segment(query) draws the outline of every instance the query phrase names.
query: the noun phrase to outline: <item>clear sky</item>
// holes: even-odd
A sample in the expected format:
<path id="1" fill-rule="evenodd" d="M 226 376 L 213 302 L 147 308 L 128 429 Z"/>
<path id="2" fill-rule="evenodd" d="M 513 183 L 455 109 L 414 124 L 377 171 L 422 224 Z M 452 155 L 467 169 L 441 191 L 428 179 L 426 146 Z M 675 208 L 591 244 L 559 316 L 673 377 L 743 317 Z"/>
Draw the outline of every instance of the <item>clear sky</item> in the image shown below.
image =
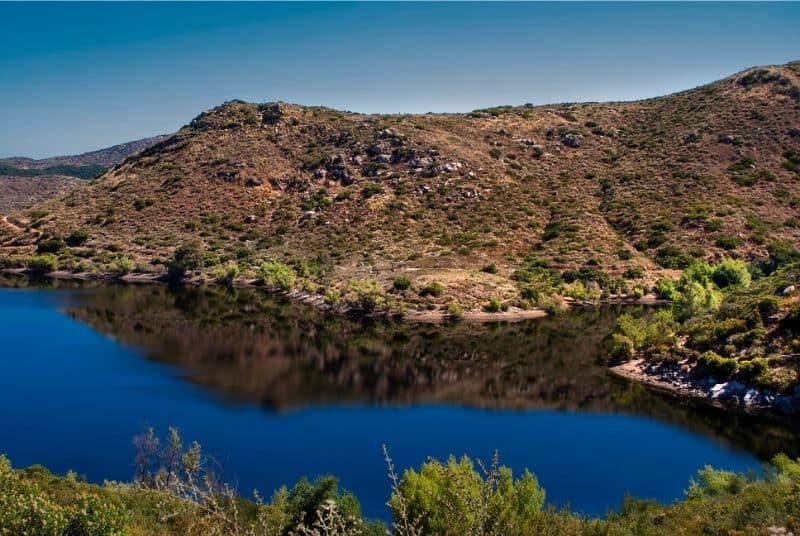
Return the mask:
<path id="1" fill-rule="evenodd" d="M 659 95 L 703 84 L 753 65 L 783 63 L 800 58 L 800 3 L 411 3 L 171 4 L 138 3 L 31 4 L 1 3 L 0 16 L 0 156 L 23 155 L 36 157 L 77 153 L 177 129 L 203 110 L 235 97 L 252 101 L 280 100 L 364 112 L 466 111 L 491 105 L 596 100 L 625 100 Z"/>

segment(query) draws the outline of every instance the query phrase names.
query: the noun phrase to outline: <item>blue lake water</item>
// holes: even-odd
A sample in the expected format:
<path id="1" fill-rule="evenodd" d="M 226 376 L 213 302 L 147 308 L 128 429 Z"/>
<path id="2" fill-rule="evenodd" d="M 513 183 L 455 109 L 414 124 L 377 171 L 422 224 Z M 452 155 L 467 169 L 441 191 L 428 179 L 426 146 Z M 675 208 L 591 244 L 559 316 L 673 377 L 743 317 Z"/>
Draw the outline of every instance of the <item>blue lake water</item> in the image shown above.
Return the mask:
<path id="1" fill-rule="evenodd" d="M 389 486 L 380 445 L 387 444 L 398 468 L 417 466 L 427 458 L 466 454 L 486 460 L 498 449 L 502 462 L 518 471 L 529 467 L 546 489 L 548 502 L 596 515 L 618 506 L 625 493 L 669 501 L 680 496 L 690 477 L 705 464 L 742 471 L 755 469 L 775 452 L 797 449 L 797 431 L 784 423 L 686 406 L 607 375 L 602 355 L 618 311 L 609 309 L 514 325 L 409 327 L 396 324 L 366 324 L 321 314 L 298 305 L 277 302 L 253 292 L 225 293 L 196 290 L 170 292 L 162 287 L 111 287 L 71 289 L 0 289 L 0 448 L 18 467 L 40 462 L 60 474 L 72 468 L 92 481 L 131 479 L 134 474 L 132 437 L 149 424 L 162 433 L 174 424 L 187 440 L 197 440 L 224 466 L 224 476 L 246 494 L 255 488 L 268 495 L 281 484 L 293 484 L 301 477 L 332 473 L 360 499 L 366 516 L 385 518 Z"/>

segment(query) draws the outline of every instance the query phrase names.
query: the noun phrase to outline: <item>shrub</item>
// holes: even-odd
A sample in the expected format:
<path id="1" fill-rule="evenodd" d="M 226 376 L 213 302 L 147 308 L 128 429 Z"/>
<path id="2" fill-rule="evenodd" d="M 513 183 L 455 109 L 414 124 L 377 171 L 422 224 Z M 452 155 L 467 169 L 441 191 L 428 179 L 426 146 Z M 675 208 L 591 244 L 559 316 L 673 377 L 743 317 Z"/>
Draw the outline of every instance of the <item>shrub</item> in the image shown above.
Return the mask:
<path id="1" fill-rule="evenodd" d="M 397 526 L 403 526 L 410 521 L 418 526 L 420 535 L 459 536 L 467 534 L 501 534 L 510 527 L 524 527 L 532 523 L 540 514 L 545 498 L 545 493 L 532 473 L 526 470 L 519 479 L 514 479 L 511 469 L 499 466 L 496 455 L 485 476 L 476 471 L 472 460 L 465 456 L 458 460 L 451 456 L 446 463 L 433 459 L 423 464 L 418 471 L 411 469 L 404 473 L 402 479 L 393 491 L 389 504 Z"/>
<path id="2" fill-rule="evenodd" d="M 723 357 L 712 351 L 706 351 L 698 357 L 698 363 L 705 369 L 713 375 L 725 379 L 729 377 L 735 373 L 737 369 L 737 363 L 736 359 Z"/>
<path id="3" fill-rule="evenodd" d="M 412 284 L 411 280 L 405 276 L 399 276 L 394 279 L 393 284 L 393 288 L 395 291 L 402 292 L 407 290 L 411 288 Z"/>
<path id="4" fill-rule="evenodd" d="M 70 247 L 76 247 L 80 246 L 84 244 L 88 241 L 89 237 L 88 231 L 84 229 L 77 229 L 68 236 L 65 241 L 66 245 Z"/>
<path id="5" fill-rule="evenodd" d="M 658 265 L 664 268 L 684 269 L 691 265 L 695 260 L 687 253 L 674 246 L 666 245 L 657 250 L 655 257 L 655 260 Z"/>
<path id="6" fill-rule="evenodd" d="M 501 300 L 497 297 L 492 297 L 488 304 L 487 303 L 486 310 L 489 312 L 496 313 L 501 311 L 503 307 Z"/>
<path id="7" fill-rule="evenodd" d="M 497 272 L 497 266 L 493 263 L 485 265 L 481 268 L 481 272 L 492 274 L 496 274 Z"/>
<path id="8" fill-rule="evenodd" d="M 626 270 L 622 276 L 626 279 L 640 279 L 644 278 L 645 274 L 644 268 L 638 267 L 631 267 Z"/>
<path id="9" fill-rule="evenodd" d="M 675 300 L 681 295 L 677 288 L 675 280 L 668 278 L 662 278 L 657 281 L 655 288 L 655 293 L 659 298 L 669 300 Z"/>
<path id="10" fill-rule="evenodd" d="M 259 277 L 265 285 L 279 288 L 283 290 L 289 290 L 294 287 L 296 279 L 295 271 L 289 266 L 280 262 L 274 261 L 269 261 L 262 264 L 257 273 Z"/>
<path id="11" fill-rule="evenodd" d="M 128 257 L 123 255 L 118 257 L 114 262 L 111 267 L 112 272 L 118 274 L 127 274 L 133 271 L 136 266 L 133 260 Z"/>
<path id="12" fill-rule="evenodd" d="M 54 271 L 58 268 L 57 257 L 51 253 L 44 253 L 44 254 L 28 257 L 25 261 L 25 266 L 32 275 L 43 275 Z"/>
<path id="13" fill-rule="evenodd" d="M 707 464 L 704 468 L 698 471 L 698 480 L 691 479 L 689 488 L 685 493 L 686 497 L 690 499 L 698 499 L 709 496 L 713 496 L 725 494 L 735 494 L 741 491 L 746 483 L 742 476 L 734 472 L 720 470 L 716 470 Z"/>
<path id="14" fill-rule="evenodd" d="M 740 242 L 738 238 L 730 236 L 723 236 L 718 238 L 715 242 L 716 246 L 726 250 L 731 250 L 735 249 L 739 246 Z"/>
<path id="15" fill-rule="evenodd" d="M 214 271 L 215 277 L 219 283 L 226 285 L 232 285 L 241 273 L 241 269 L 237 263 L 230 261 L 227 265 L 221 266 Z"/>
<path id="16" fill-rule="evenodd" d="M 420 289 L 419 294 L 421 296 L 429 296 L 438 297 L 442 295 L 444 291 L 444 287 L 440 283 L 436 282 L 432 282 L 425 285 Z"/>
<path id="17" fill-rule="evenodd" d="M 448 303 L 447 310 L 447 314 L 452 318 L 459 318 L 463 317 L 464 313 L 463 309 L 459 303 L 455 301 Z"/>
<path id="18" fill-rule="evenodd" d="M 345 290 L 343 298 L 347 305 L 356 310 L 364 312 L 371 312 L 386 305 L 386 297 L 382 287 L 373 279 L 358 280 L 351 281 Z"/>
<path id="19" fill-rule="evenodd" d="M 37 244 L 36 253 L 39 254 L 58 254 L 62 252 L 66 247 L 64 241 L 59 237 L 55 237 L 53 238 L 41 241 Z"/>
<path id="20" fill-rule="evenodd" d="M 633 258 L 633 252 L 632 252 L 628 249 L 620 249 L 617 253 L 619 259 L 622 260 L 629 260 Z"/>
<path id="21" fill-rule="evenodd" d="M 189 271 L 196 270 L 202 266 L 204 255 L 202 245 L 198 242 L 191 242 L 178 247 L 169 261 L 167 265 L 168 277 L 174 281 L 180 280 Z"/>
<path id="22" fill-rule="evenodd" d="M 741 260 L 725 259 L 713 267 L 713 272 L 711 277 L 715 284 L 720 288 L 725 288 L 730 286 L 745 287 L 749 286 L 751 278 L 747 265 Z"/>

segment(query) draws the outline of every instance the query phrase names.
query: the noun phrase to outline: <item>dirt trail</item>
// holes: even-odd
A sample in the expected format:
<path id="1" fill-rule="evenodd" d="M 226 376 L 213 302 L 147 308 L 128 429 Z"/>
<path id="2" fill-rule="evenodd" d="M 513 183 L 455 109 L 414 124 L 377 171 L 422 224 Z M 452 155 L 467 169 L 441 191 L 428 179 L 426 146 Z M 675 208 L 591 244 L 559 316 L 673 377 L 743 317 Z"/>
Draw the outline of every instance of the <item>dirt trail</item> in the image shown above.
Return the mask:
<path id="1" fill-rule="evenodd" d="M 9 220 L 7 215 L 3 215 L 1 219 L 3 223 L 17 233 L 22 234 L 29 232 L 33 233 L 37 240 L 42 236 L 43 232 L 39 230 L 31 228 L 26 229 L 15 224 Z M 14 239 L 10 241 L 2 244 L 0 244 L 0 247 L 7 247 Z"/>

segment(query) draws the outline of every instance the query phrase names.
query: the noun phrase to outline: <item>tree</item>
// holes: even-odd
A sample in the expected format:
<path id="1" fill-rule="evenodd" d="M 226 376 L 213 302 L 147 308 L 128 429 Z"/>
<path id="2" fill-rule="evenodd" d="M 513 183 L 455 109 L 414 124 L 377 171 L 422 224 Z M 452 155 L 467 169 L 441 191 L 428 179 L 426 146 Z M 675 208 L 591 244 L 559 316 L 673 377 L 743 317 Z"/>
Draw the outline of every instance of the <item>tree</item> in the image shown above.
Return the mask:
<path id="1" fill-rule="evenodd" d="M 203 263 L 203 250 L 202 245 L 197 242 L 192 242 L 180 246 L 176 249 L 172 258 L 169 262 L 167 267 L 169 280 L 177 281 L 183 278 L 186 272 L 198 269 Z"/>

